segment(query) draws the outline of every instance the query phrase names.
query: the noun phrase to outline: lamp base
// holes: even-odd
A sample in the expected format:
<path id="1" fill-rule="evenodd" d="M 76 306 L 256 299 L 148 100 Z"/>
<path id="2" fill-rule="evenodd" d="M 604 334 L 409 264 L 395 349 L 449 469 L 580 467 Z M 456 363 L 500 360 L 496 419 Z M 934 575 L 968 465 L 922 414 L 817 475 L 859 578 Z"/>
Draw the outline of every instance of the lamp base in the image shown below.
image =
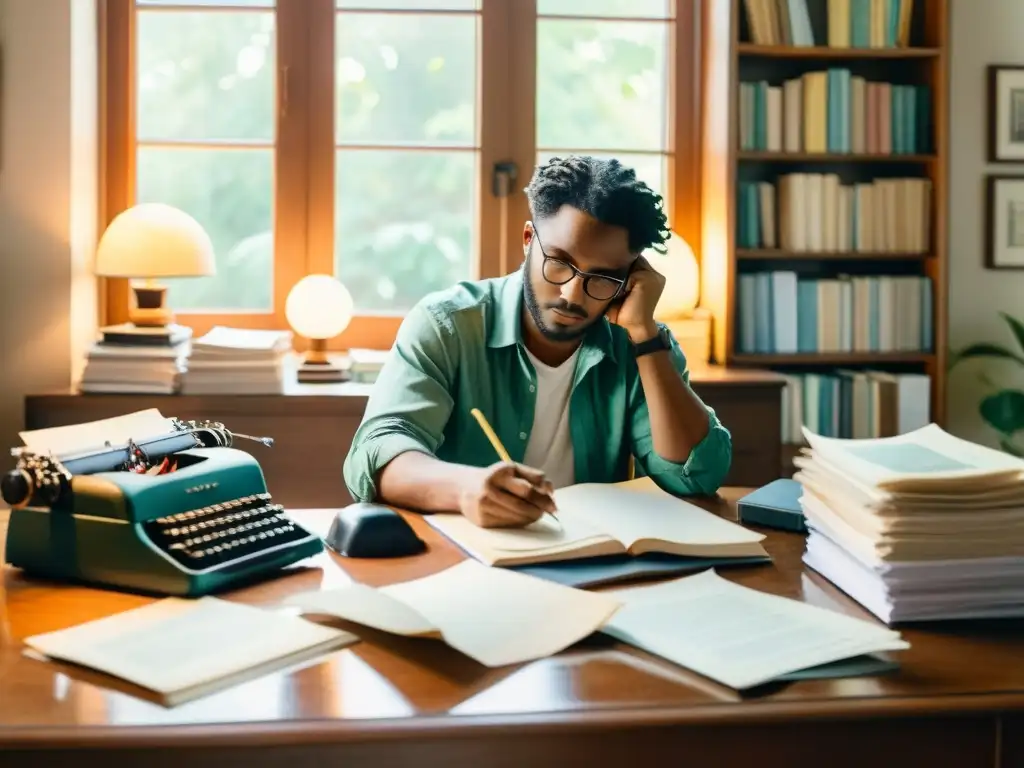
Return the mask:
<path id="1" fill-rule="evenodd" d="M 347 369 L 338 365 L 328 357 L 326 347 L 326 339 L 310 339 L 310 350 L 305 355 L 297 371 L 297 381 L 301 383 L 335 383 L 347 381 L 349 377 Z"/>
<path id="2" fill-rule="evenodd" d="M 148 327 L 161 327 L 173 324 L 174 320 L 174 314 L 166 304 L 166 286 L 147 281 L 147 284 L 139 286 L 132 286 L 135 299 L 134 305 L 129 310 L 129 321 L 137 326 Z"/>

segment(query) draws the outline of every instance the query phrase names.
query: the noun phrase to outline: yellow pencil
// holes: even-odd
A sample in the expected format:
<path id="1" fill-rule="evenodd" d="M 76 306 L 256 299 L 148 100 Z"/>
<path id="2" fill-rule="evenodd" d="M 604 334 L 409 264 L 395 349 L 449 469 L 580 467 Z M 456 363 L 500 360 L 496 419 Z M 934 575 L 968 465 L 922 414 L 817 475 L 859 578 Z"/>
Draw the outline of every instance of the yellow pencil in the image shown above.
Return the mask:
<path id="1" fill-rule="evenodd" d="M 499 456 L 501 460 L 509 463 L 513 463 L 512 459 L 482 412 L 477 408 L 472 408 L 471 412 Z M 559 520 L 553 513 L 549 513 L 555 520 Z"/>

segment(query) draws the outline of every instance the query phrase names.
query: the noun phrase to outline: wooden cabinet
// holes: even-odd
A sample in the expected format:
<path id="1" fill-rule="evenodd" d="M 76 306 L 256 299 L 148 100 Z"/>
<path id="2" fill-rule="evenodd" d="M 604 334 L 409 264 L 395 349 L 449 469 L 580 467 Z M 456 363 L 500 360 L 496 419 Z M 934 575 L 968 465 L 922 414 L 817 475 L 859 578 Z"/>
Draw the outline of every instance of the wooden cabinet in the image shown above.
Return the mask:
<path id="1" fill-rule="evenodd" d="M 243 440 L 236 444 L 259 459 L 269 490 L 279 502 L 293 508 L 343 506 L 351 501 L 342 477 L 343 462 L 363 413 L 370 386 L 357 384 L 327 385 L 293 385 L 286 394 L 271 396 L 202 395 L 101 395 L 57 394 L 28 396 L 24 405 L 27 430 L 85 422 L 154 407 L 164 415 L 187 419 L 223 421 L 233 432 L 275 438 L 272 449 Z M 733 466 L 726 485 L 759 486 L 778 477 L 781 464 L 781 378 L 773 374 L 750 371 L 732 371 L 713 367 L 692 373 L 692 386 L 732 432 L 734 445 Z"/>

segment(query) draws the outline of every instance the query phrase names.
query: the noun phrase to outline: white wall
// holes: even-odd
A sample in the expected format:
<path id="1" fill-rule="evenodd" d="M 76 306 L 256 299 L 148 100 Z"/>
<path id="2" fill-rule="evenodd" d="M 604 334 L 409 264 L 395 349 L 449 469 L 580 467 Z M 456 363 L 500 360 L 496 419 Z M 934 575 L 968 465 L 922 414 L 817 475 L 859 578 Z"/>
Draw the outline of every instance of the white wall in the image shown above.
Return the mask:
<path id="1" fill-rule="evenodd" d="M 1024 165 L 987 164 L 987 133 L 986 66 L 990 64 L 1024 64 L 1024 0 L 951 0 L 950 122 L 951 162 L 949 183 L 950 341 L 954 350 L 979 340 L 1014 345 L 1013 336 L 997 314 L 1000 309 L 1024 320 L 1024 272 L 984 269 L 984 184 L 987 173 L 1024 175 Z M 979 375 L 983 372 L 1002 387 L 1014 383 L 1024 389 L 1024 371 L 1007 365 L 981 361 L 961 365 L 950 373 L 948 395 L 949 430 L 965 438 L 996 446 L 996 435 L 977 415 L 977 403 L 990 391 Z"/>
<path id="2" fill-rule="evenodd" d="M 96 288 L 90 266 L 97 235 L 97 60 L 95 0 L 0 0 L 0 56 L 3 66 L 0 94 L 0 361 L 0 453 L 19 443 L 15 432 L 22 427 L 23 395 L 69 388 L 84 349 L 95 334 Z"/>

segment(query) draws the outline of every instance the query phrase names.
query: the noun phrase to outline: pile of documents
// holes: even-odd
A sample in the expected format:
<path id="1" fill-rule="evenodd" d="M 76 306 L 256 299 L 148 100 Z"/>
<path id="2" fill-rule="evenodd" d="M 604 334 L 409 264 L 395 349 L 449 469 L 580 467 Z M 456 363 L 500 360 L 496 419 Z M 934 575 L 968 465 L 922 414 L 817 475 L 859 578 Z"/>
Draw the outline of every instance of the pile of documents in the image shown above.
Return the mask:
<path id="1" fill-rule="evenodd" d="M 283 393 L 288 371 L 288 357 L 292 347 L 292 333 L 288 331 L 242 329 L 217 326 L 192 343 L 192 349 L 182 387 L 182 394 L 210 394 L 267 395 Z"/>
<path id="2" fill-rule="evenodd" d="M 84 393 L 173 394 L 178 391 L 181 379 L 186 369 L 191 343 L 191 328 L 175 325 L 157 328 L 137 327 L 126 324 L 102 329 L 102 336 L 88 350 L 78 389 Z"/>
<path id="3" fill-rule="evenodd" d="M 933 424 L 896 437 L 856 440 L 828 438 L 803 430 L 810 448 L 795 460 L 802 489 L 801 503 L 809 532 L 804 562 L 886 623 L 950 619 L 1024 617 L 1024 460 L 954 437 Z"/>

